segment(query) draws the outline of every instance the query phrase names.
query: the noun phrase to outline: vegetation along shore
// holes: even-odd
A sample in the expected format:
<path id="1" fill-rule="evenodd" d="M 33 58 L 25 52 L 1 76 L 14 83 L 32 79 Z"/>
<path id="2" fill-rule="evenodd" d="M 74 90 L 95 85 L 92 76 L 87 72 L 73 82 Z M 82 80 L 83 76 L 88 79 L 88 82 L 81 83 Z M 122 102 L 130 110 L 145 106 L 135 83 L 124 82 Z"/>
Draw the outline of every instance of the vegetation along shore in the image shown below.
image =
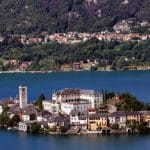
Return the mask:
<path id="1" fill-rule="evenodd" d="M 115 40 L 113 41 L 100 41 L 96 39 L 92 39 L 85 42 L 74 44 L 62 44 L 55 42 L 49 42 L 45 44 L 30 44 L 24 45 L 17 41 L 9 39 L 1 43 L 0 52 L 0 71 L 55 71 L 88 70 L 130 70 L 150 69 L 149 59 L 149 55 L 150 49 L 149 51 L 150 44 L 149 40 L 139 41 L 130 41 L 120 42 Z"/>

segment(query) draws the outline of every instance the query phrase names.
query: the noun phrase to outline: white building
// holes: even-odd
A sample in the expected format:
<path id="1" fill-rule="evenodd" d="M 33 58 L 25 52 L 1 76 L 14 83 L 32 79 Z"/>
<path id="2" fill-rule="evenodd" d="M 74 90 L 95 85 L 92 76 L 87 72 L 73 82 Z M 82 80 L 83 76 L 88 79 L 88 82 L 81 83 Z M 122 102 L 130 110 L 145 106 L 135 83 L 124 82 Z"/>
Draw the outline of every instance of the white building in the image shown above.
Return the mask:
<path id="1" fill-rule="evenodd" d="M 22 108 L 26 107 L 27 105 L 27 86 L 23 85 L 20 85 L 19 88 L 19 107 Z"/>
<path id="2" fill-rule="evenodd" d="M 44 110 L 44 111 L 37 113 L 36 118 L 37 121 L 40 122 L 47 122 L 49 118 L 49 116 L 50 118 L 52 114 L 49 112 Z"/>
<path id="3" fill-rule="evenodd" d="M 39 122 L 42 122 L 43 121 L 43 117 L 40 115 L 38 115 L 36 120 Z"/>
<path id="4" fill-rule="evenodd" d="M 113 113 L 112 113 L 108 115 L 109 123 L 110 125 L 117 124 L 119 125 L 119 128 L 125 128 L 126 126 L 126 122 L 127 120 L 125 112 L 115 112 Z"/>
<path id="5" fill-rule="evenodd" d="M 29 106 L 25 108 L 24 107 L 21 111 L 21 120 L 26 122 L 27 121 L 31 121 L 36 120 L 37 111 L 35 107 L 31 105 L 32 106 Z"/>
<path id="6" fill-rule="evenodd" d="M 30 115 L 28 114 L 23 114 L 21 117 L 22 121 L 30 121 Z"/>
<path id="7" fill-rule="evenodd" d="M 62 102 L 76 102 L 83 101 L 88 102 L 90 103 L 90 107 L 93 108 L 99 108 L 100 104 L 104 103 L 103 102 L 103 96 L 102 94 L 98 92 L 93 90 L 79 89 L 73 89 L 68 88 L 64 89 L 54 93 L 52 96 L 52 99 L 56 101 L 61 103 Z"/>
<path id="8" fill-rule="evenodd" d="M 19 127 L 19 131 L 27 132 L 29 129 L 29 122 L 19 122 L 18 127 Z"/>
<path id="9" fill-rule="evenodd" d="M 72 127 L 77 128 L 87 129 L 87 114 L 82 114 L 79 112 L 75 110 L 73 110 L 70 115 L 70 123 Z"/>
<path id="10" fill-rule="evenodd" d="M 27 132 L 30 131 L 30 127 L 31 123 L 35 123 L 37 121 L 26 121 L 24 122 L 19 122 L 18 125 L 19 129 L 18 127 L 19 131 Z"/>
<path id="11" fill-rule="evenodd" d="M 70 114 L 72 110 L 76 110 L 82 113 L 83 112 L 87 111 L 91 106 L 92 105 L 88 102 L 62 102 L 61 105 L 61 110 L 64 114 L 65 113 L 69 115 Z"/>
<path id="12" fill-rule="evenodd" d="M 55 101 L 51 101 L 53 100 L 49 101 L 44 101 L 42 102 L 43 108 L 43 110 L 45 110 L 52 113 L 58 113 L 60 110 L 60 104 Z"/>

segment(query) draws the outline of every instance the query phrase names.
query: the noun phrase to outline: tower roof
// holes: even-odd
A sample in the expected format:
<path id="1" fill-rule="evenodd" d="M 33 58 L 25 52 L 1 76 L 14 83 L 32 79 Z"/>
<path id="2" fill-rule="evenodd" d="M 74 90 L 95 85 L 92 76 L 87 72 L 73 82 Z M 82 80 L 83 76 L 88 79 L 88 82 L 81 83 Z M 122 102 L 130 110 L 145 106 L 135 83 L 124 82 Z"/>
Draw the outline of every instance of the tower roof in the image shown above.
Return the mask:
<path id="1" fill-rule="evenodd" d="M 20 84 L 19 87 L 26 87 L 26 85 L 24 84 Z"/>

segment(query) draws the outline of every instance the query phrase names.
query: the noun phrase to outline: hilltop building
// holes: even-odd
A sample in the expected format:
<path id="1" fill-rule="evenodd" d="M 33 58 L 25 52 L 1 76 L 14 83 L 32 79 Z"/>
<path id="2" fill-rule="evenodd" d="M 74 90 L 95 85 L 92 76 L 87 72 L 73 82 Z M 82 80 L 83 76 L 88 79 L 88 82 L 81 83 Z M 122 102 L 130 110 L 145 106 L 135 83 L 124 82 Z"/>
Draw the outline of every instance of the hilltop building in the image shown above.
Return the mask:
<path id="1" fill-rule="evenodd" d="M 94 90 L 80 89 L 79 89 L 66 88 L 61 90 L 57 92 L 56 92 L 52 95 L 52 99 L 58 102 L 69 102 L 67 103 L 72 102 L 70 103 L 83 101 L 85 102 L 89 102 L 90 103 L 90 107 L 93 108 L 99 108 L 102 103 L 103 105 L 103 95 L 100 93 Z"/>
<path id="2" fill-rule="evenodd" d="M 72 110 L 74 110 L 78 111 L 82 113 L 87 111 L 92 108 L 95 109 L 99 109 L 101 105 L 102 103 L 103 105 L 103 95 L 100 93 L 96 91 L 92 90 L 80 89 L 66 88 L 52 94 L 52 100 L 50 101 L 43 101 L 42 106 L 43 104 L 43 109 L 52 113 L 64 113 L 69 115 L 70 114 Z"/>

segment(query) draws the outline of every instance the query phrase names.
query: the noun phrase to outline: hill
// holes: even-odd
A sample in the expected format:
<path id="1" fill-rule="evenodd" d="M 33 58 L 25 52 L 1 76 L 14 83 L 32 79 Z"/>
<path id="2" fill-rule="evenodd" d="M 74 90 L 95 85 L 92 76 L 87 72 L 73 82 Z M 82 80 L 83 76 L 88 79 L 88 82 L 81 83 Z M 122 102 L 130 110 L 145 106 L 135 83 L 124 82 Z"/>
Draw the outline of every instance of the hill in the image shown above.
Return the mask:
<path id="1" fill-rule="evenodd" d="M 112 30 L 112 27 L 118 22 L 124 19 L 134 18 L 138 21 L 150 21 L 150 0 L 0 0 L 0 33 L 5 34 L 11 33 L 16 34 L 36 34 L 44 31 L 49 33 L 60 32 L 74 31 L 85 32 L 95 32 L 100 31 L 106 29 Z"/>
<path id="2" fill-rule="evenodd" d="M 39 71 L 60 70 L 64 65 L 68 65 L 72 66 L 73 62 L 83 62 L 84 66 L 90 64 L 89 61 L 93 64 L 98 64 L 96 65 L 99 69 L 102 68 L 107 68 L 109 65 L 113 70 L 117 69 L 125 69 L 129 68 L 136 69 L 137 66 L 144 68 L 144 66 L 150 66 L 150 40 L 138 41 L 126 41 L 122 42 L 116 41 L 100 41 L 96 39 L 92 39 L 83 43 L 71 44 L 62 44 L 55 42 L 49 42 L 46 44 L 34 44 L 24 45 L 14 40 L 10 40 L 6 43 L 0 43 L 0 71 L 14 70 L 18 70 Z"/>

